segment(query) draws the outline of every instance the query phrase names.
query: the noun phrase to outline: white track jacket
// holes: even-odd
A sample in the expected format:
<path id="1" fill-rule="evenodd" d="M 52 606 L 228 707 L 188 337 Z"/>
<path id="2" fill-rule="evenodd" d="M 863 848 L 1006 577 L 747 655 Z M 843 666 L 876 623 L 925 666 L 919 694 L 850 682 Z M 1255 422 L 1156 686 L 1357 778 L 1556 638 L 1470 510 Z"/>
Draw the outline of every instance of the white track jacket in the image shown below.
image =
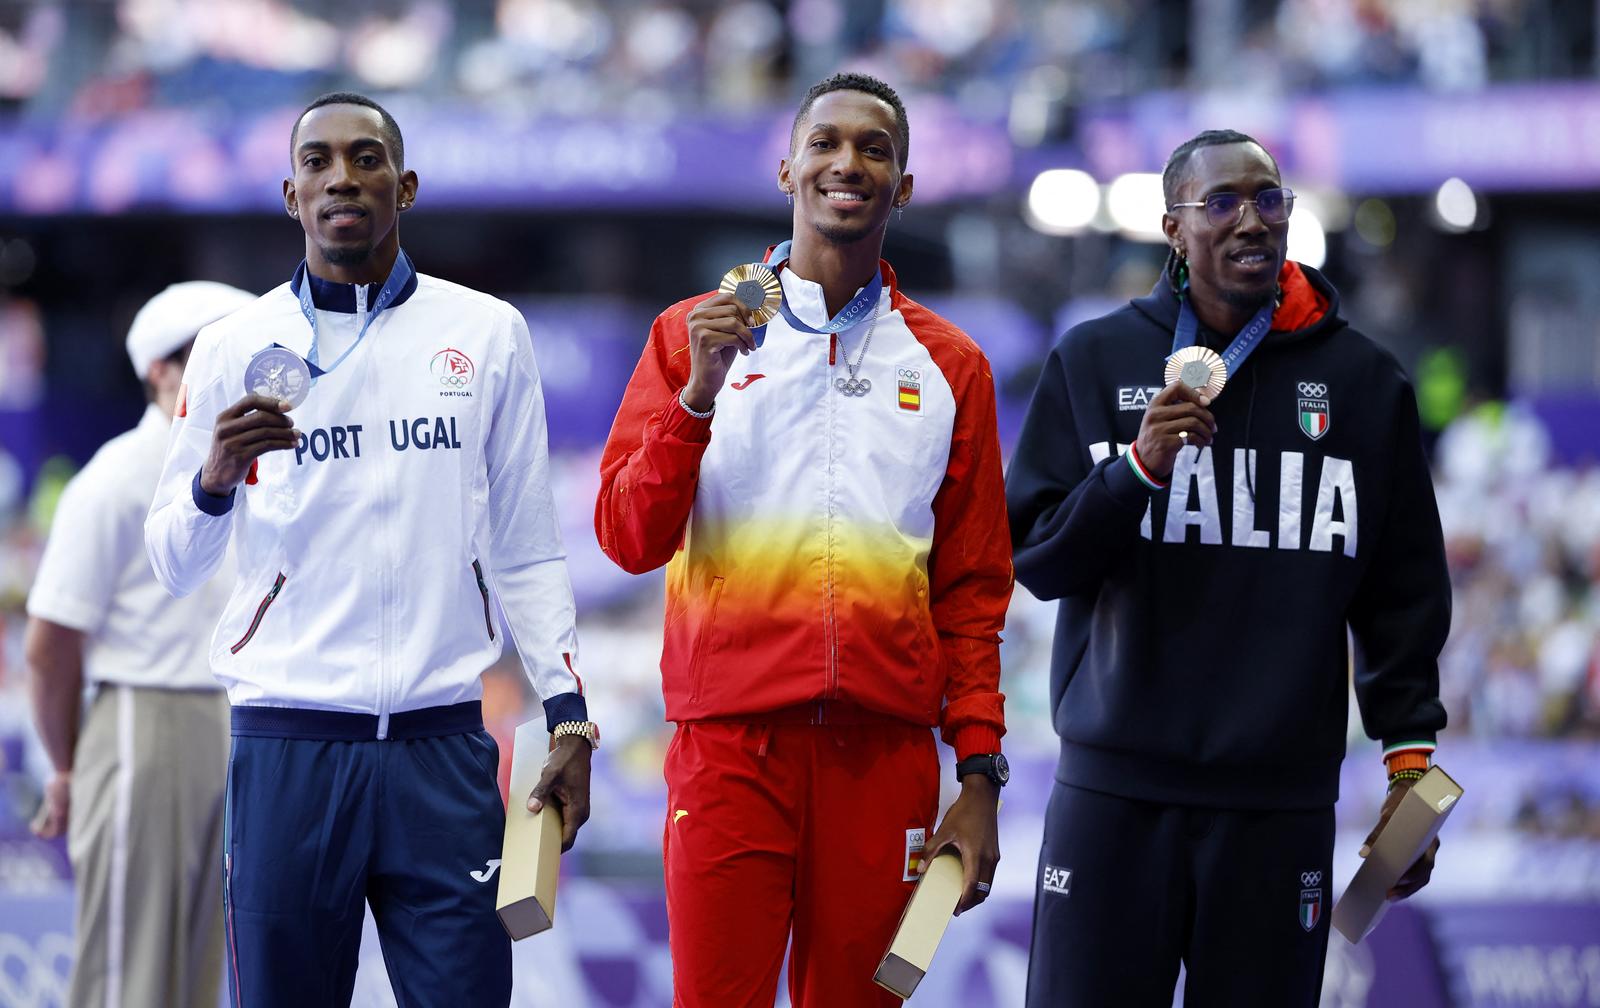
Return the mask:
<path id="1" fill-rule="evenodd" d="M 144 532 L 156 577 L 177 597 L 193 591 L 217 569 L 231 536 L 238 554 L 239 579 L 211 641 L 210 664 L 234 703 L 377 714 L 382 739 L 391 713 L 478 699 L 481 673 L 502 654 L 490 594 L 492 586 L 550 723 L 588 717 L 577 672 L 574 603 L 552 499 L 542 392 L 525 321 L 509 303 L 420 273 L 375 320 L 349 357 L 315 382 L 306 400 L 289 414 L 301 436 L 295 450 L 268 452 L 228 499 L 203 493 L 198 480 L 218 413 L 245 395 L 244 370 L 254 354 L 275 342 L 307 357 L 313 336 L 297 300 L 300 283 L 313 284 L 325 366 L 329 337 L 352 339 L 375 287 L 332 284 L 309 276 L 303 265 L 294 280 L 201 332 L 192 353 L 163 471 Z"/>

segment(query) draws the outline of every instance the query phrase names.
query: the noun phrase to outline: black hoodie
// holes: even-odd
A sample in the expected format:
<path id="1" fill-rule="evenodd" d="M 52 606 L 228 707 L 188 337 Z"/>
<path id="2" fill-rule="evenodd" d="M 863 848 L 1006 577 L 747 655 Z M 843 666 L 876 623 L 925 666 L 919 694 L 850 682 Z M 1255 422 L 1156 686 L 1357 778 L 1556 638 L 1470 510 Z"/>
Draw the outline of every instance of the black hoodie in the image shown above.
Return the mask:
<path id="1" fill-rule="evenodd" d="M 1136 438 L 1146 403 L 1160 390 L 1180 306 L 1165 278 L 1150 295 L 1065 333 L 1046 361 L 1005 481 L 1018 580 L 1041 599 L 1060 599 L 1052 661 L 1051 701 L 1062 750 L 1057 778 L 1067 784 L 1144 800 L 1228 808 L 1314 808 L 1336 800 L 1347 722 L 1347 626 L 1357 646 L 1355 689 L 1367 733 L 1386 745 L 1433 741 L 1446 716 L 1438 697 L 1437 657 L 1450 627 L 1450 588 L 1437 509 L 1421 441 L 1414 393 L 1394 358 L 1339 318 L 1337 292 L 1318 271 L 1289 262 L 1279 278 L 1283 296 L 1270 333 L 1210 407 L 1219 427 L 1213 447 L 1181 449 L 1168 489 L 1151 491 L 1122 454 Z M 1200 341 L 1220 351 L 1227 341 L 1201 328 Z M 1255 462 L 1248 475 L 1242 462 L 1247 448 Z"/>

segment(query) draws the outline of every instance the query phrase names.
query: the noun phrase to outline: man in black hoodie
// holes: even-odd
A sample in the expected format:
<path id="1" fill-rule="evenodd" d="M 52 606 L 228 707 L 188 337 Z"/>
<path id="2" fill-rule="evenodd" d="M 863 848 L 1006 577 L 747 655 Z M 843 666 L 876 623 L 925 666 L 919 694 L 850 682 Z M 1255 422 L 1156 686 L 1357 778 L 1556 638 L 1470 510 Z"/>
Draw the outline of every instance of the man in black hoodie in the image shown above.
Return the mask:
<path id="1" fill-rule="evenodd" d="M 1152 294 L 1067 332 L 1048 357 L 1006 479 L 1017 579 L 1041 599 L 1060 599 L 1050 688 L 1061 753 L 1048 811 L 1036 898 L 1029 1006 L 1169 1006 L 1180 962 L 1187 968 L 1186 1006 L 1316 1006 L 1328 936 L 1334 816 L 1347 717 L 1347 627 L 1356 644 L 1355 691 L 1367 733 L 1383 742 L 1390 785 L 1380 824 L 1427 764 L 1446 715 L 1439 701 L 1436 658 L 1449 629 L 1450 587 L 1413 392 L 1395 359 L 1338 317 L 1338 293 L 1320 273 L 1284 257 L 1292 198 L 1262 145 L 1234 131 L 1207 131 L 1177 148 L 1164 171 L 1169 264 Z M 1403 898 L 1425 884 L 1433 863 L 1431 849 L 1395 888 Z M 1163 380 L 1165 358 L 1205 362 L 1181 380 Z M 1207 367 L 1226 382 L 1205 384 Z"/>

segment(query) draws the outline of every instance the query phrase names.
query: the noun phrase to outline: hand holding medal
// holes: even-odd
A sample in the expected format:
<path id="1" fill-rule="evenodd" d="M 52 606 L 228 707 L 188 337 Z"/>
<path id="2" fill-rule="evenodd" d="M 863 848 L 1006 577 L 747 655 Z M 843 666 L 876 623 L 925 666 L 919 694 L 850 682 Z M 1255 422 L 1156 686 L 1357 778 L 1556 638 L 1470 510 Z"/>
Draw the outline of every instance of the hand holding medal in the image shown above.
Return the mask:
<path id="1" fill-rule="evenodd" d="M 1206 389 L 1197 389 L 1178 377 L 1172 380 L 1150 403 L 1143 416 L 1135 447 L 1140 465 L 1158 480 L 1164 482 L 1170 477 L 1179 450 L 1188 445 L 1203 447 L 1211 445 L 1218 427 L 1208 407 L 1212 397 Z"/>
<path id="2" fill-rule="evenodd" d="M 696 415 L 710 411 L 725 381 L 736 354 L 748 354 L 759 347 L 765 324 L 779 312 L 782 300 L 781 286 L 774 271 L 764 264 L 745 264 L 734 268 L 725 275 L 716 294 L 697 305 L 687 316 L 687 323 L 691 370 L 688 382 L 680 394 L 682 403 Z"/>

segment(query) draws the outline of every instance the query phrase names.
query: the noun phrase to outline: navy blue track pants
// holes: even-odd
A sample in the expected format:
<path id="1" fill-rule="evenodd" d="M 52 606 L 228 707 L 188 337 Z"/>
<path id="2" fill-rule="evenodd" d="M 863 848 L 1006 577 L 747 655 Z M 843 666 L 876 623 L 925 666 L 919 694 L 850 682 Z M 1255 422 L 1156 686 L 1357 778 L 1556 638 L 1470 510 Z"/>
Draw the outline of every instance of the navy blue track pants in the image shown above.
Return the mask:
<path id="1" fill-rule="evenodd" d="M 1331 807 L 1307 810 L 1227 810 L 1148 803 L 1055 783 L 1048 806 L 1036 888 L 1027 1000 L 1028 1008 L 1170 1008 L 1181 961 L 1185 969 L 1184 1008 L 1317 1008 L 1329 930 L 1334 815 Z"/>
<path id="2" fill-rule="evenodd" d="M 496 781 L 498 750 L 473 702 L 394 716 L 389 739 L 376 740 L 376 718 L 323 712 L 235 708 L 233 745 L 228 774 L 225 851 L 227 970 L 234 1008 L 318 1008 L 350 1004 L 366 903 L 372 906 L 386 967 L 400 1008 L 426 1008 L 509 1004 L 511 988 L 510 942 L 494 911 L 498 878 L 488 860 L 500 858 L 505 813 Z M 366 732 L 360 740 L 337 736 Z"/>

